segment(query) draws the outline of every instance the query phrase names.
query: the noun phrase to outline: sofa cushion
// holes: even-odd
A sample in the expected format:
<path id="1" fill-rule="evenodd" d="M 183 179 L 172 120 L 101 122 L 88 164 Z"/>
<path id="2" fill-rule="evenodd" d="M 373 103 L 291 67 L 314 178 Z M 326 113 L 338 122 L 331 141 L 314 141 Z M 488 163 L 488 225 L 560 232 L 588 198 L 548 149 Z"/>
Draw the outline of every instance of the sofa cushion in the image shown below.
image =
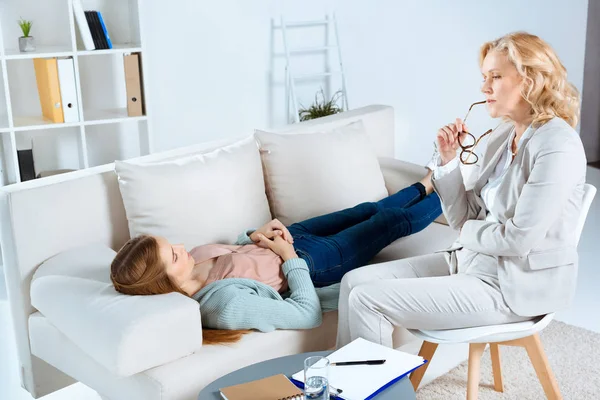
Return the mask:
<path id="1" fill-rule="evenodd" d="M 110 282 L 110 264 L 116 254 L 113 250 L 101 244 L 92 244 L 60 253 L 41 264 L 33 276 L 31 288 L 31 304 L 80 349 L 112 373 L 119 376 L 128 376 L 175 360 L 193 353 L 202 346 L 202 330 L 198 303 L 194 300 L 177 293 L 152 296 L 133 296 L 118 294 Z"/>
<path id="2" fill-rule="evenodd" d="M 110 399 L 145 400 L 166 400 L 197 399 L 198 393 L 206 386 L 216 379 L 243 367 L 269 359 L 306 352 L 328 350 L 334 349 L 337 329 L 337 311 L 332 311 L 324 314 L 322 326 L 308 330 L 277 330 L 268 333 L 254 332 L 243 336 L 241 341 L 235 344 L 226 346 L 204 346 L 193 354 L 129 377 L 116 379 L 116 377 L 83 352 L 51 324 L 48 319 L 39 313 L 32 314 L 29 319 L 32 353 L 62 370 L 82 382 L 91 385 L 103 395 Z M 394 331 L 394 348 L 415 343 L 417 352 L 421 343 L 405 329 L 396 327 Z"/>
<path id="3" fill-rule="evenodd" d="M 171 243 L 183 243 L 187 249 L 207 243 L 233 243 L 239 233 L 247 229 L 260 226 L 271 219 L 265 191 L 261 162 L 257 146 L 252 136 L 243 140 L 207 153 L 188 156 L 168 161 L 144 164 L 117 161 L 115 165 L 129 226 L 131 238 L 140 234 L 148 234 L 166 237 Z"/>
<path id="4" fill-rule="evenodd" d="M 312 217 L 354 206 L 363 202 L 380 200 L 388 195 L 381 170 L 375 153 L 364 128 L 361 120 L 327 132 L 305 133 L 289 133 L 277 134 L 256 130 L 255 134 L 260 146 L 264 170 L 266 187 L 272 214 L 286 225 Z"/>
<path id="5" fill-rule="evenodd" d="M 76 379 L 92 387 L 108 399 L 149 400 L 169 400 L 198 399 L 198 393 L 215 379 L 246 366 L 270 359 L 299 353 L 325 350 L 333 348 L 335 344 L 337 321 L 337 311 L 324 313 L 322 326 L 308 330 L 277 330 L 268 333 L 254 332 L 243 336 L 239 342 L 231 345 L 216 346 L 204 346 L 193 354 L 126 378 L 117 378 L 84 353 L 52 325 L 48 323 L 47 318 L 37 313 L 32 314 L 29 319 L 31 334 L 31 347 L 33 354 L 51 363 Z"/>

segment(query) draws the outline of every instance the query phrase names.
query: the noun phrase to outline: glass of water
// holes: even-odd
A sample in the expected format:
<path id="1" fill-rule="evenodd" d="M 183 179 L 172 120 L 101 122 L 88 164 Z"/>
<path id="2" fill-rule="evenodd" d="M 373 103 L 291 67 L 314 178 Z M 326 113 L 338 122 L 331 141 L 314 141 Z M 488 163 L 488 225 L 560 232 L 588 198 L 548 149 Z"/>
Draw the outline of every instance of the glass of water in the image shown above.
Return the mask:
<path id="1" fill-rule="evenodd" d="M 330 362 L 326 357 L 316 356 L 305 358 L 304 365 L 304 389 L 305 399 L 310 400 L 329 400 L 329 381 L 328 383 Z"/>

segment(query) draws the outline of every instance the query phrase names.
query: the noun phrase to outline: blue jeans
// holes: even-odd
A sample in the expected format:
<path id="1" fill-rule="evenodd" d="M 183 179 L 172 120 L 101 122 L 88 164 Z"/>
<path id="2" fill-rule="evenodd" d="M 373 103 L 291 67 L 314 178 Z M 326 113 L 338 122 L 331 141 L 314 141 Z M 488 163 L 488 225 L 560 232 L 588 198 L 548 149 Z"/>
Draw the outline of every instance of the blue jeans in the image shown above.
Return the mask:
<path id="1" fill-rule="evenodd" d="M 307 262 L 313 282 L 318 287 L 340 282 L 346 272 L 365 265 L 380 251 L 399 238 L 421 231 L 438 217 L 442 213 L 440 200 L 436 192 L 426 196 L 425 186 L 418 182 L 377 202 L 362 203 L 354 207 L 313 218 L 293 224 L 288 228 L 294 239 L 294 246 L 297 254 Z"/>

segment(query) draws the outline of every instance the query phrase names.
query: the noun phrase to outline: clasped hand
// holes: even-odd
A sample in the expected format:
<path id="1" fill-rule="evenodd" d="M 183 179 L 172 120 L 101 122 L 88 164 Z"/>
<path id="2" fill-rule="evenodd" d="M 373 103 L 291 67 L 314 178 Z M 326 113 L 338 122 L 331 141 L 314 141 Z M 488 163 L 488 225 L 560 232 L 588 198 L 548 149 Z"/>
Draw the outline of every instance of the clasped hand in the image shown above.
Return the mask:
<path id="1" fill-rule="evenodd" d="M 273 219 L 273 220 L 264 225 L 250 235 L 250 239 L 256 244 L 261 247 L 270 249 L 278 255 L 285 261 L 292 258 L 297 258 L 293 244 L 293 238 L 288 229 L 277 219 Z"/>

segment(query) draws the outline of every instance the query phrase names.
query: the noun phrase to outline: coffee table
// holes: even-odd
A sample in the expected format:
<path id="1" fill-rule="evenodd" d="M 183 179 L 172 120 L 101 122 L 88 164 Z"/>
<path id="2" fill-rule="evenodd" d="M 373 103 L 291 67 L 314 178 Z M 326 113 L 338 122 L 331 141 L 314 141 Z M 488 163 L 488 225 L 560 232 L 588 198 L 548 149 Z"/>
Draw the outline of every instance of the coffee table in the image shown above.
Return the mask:
<path id="1" fill-rule="evenodd" d="M 214 381 L 203 389 L 198 396 L 198 400 L 222 400 L 219 389 L 227 386 L 244 383 L 277 374 L 282 373 L 289 377 L 303 368 L 303 363 L 306 358 L 312 356 L 328 356 L 332 351 L 322 351 L 320 352 L 312 352 L 286 356 L 265 361 L 242 368 L 220 378 Z M 408 377 L 404 377 L 381 392 L 373 399 L 378 400 L 395 400 L 399 399 L 406 400 L 416 400 L 416 396 Z"/>

